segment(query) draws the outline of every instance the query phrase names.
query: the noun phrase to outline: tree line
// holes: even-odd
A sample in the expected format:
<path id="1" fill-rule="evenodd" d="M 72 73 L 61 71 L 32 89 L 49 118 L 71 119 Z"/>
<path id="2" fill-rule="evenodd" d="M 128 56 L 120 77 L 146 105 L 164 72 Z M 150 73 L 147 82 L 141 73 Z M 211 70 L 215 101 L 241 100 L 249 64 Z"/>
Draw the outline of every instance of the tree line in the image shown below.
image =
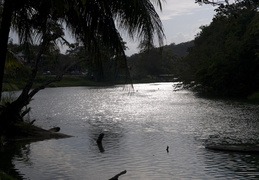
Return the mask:
<path id="1" fill-rule="evenodd" d="M 182 73 L 182 69 L 184 68 L 182 63 L 184 58 L 188 53 L 188 49 L 193 46 L 193 41 L 188 42 L 177 44 L 177 45 L 173 43 L 159 48 L 155 48 L 145 51 L 133 55 L 128 58 L 128 62 L 129 68 L 133 81 L 176 81 L 180 77 Z"/>
<path id="2" fill-rule="evenodd" d="M 183 81 L 189 88 L 190 85 L 201 92 L 213 94 L 218 96 L 239 97 L 246 97 L 259 91 L 259 50 L 259 17 L 258 8 L 259 2 L 255 0 L 221 1 L 211 1 L 207 0 L 195 2 L 216 5 L 216 13 L 211 23 L 200 27 L 200 33 L 198 33 L 193 41 L 178 45 L 173 49 L 174 44 L 168 46 L 164 46 L 161 52 L 158 47 L 148 52 L 142 52 L 129 58 L 129 62 L 133 78 L 156 77 L 160 74 L 173 74 L 179 81 Z M 183 50 L 182 57 L 177 54 L 177 49 Z M 188 45 L 182 48 L 181 45 Z"/>
<path id="3" fill-rule="evenodd" d="M 211 24 L 207 26 L 202 26 L 201 31 L 196 37 L 194 41 L 194 45 L 190 50 L 188 55 L 184 60 L 185 65 L 186 63 L 185 74 L 183 78 L 186 82 L 195 81 L 195 85 L 197 85 L 208 92 L 219 95 L 245 97 L 259 90 L 259 58 L 258 53 L 259 43 L 259 24 L 258 1 L 245 0 L 234 3 L 221 4 L 216 10 L 216 13 Z"/>

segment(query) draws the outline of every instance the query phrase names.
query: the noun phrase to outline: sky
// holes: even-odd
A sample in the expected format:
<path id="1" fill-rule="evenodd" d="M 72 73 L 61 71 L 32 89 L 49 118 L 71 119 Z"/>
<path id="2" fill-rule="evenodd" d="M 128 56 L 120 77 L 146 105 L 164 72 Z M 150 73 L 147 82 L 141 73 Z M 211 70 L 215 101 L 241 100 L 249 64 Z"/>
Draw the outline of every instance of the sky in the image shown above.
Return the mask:
<path id="1" fill-rule="evenodd" d="M 157 9 L 157 11 L 162 21 L 166 38 L 164 44 L 167 45 L 174 43 L 177 44 L 188 41 L 193 40 L 196 34 L 200 31 L 199 27 L 203 25 L 209 25 L 215 13 L 214 9 L 216 8 L 211 5 L 200 5 L 194 2 L 196 0 L 163 0 L 163 8 L 162 12 Z M 139 52 L 138 46 L 138 42 L 128 38 L 125 34 L 121 34 L 124 39 L 127 43 L 128 50 L 126 50 L 126 55 L 131 56 L 131 55 Z M 16 44 L 18 42 L 17 35 L 11 32 L 11 36 Z M 70 35 L 66 35 L 66 40 L 73 42 Z M 61 53 L 65 53 L 67 49 L 66 47 L 61 47 Z"/>
<path id="2" fill-rule="evenodd" d="M 163 44 L 168 45 L 172 43 L 178 44 L 180 43 L 189 41 L 194 39 L 195 35 L 200 31 L 199 27 L 203 25 L 208 25 L 211 23 L 212 19 L 215 14 L 214 7 L 210 5 L 200 5 L 194 2 L 196 0 L 166 0 L 163 4 L 163 8 L 162 12 L 157 11 L 162 21 L 164 27 L 164 31 L 166 36 L 165 43 Z M 122 35 L 127 43 L 129 49 L 125 52 L 128 56 L 140 52 L 137 48 L 138 42 L 130 40 L 126 36 Z"/>

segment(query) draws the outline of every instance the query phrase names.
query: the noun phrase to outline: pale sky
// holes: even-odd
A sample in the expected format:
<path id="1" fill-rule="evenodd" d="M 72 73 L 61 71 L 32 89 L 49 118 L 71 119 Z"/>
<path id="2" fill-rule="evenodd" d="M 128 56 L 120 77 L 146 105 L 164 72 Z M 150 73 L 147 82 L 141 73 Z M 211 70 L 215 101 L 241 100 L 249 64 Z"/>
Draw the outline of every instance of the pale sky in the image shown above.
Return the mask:
<path id="1" fill-rule="evenodd" d="M 165 44 L 169 45 L 169 44 L 173 43 L 177 44 L 188 41 L 193 40 L 196 34 L 200 31 L 199 27 L 203 25 L 208 25 L 210 24 L 215 13 L 215 7 L 208 5 L 200 5 L 194 2 L 196 0 L 167 0 L 163 4 L 163 8 L 162 12 L 158 12 L 162 21 L 164 27 L 164 31 L 166 36 Z M 127 41 L 127 45 L 129 49 L 126 52 L 127 55 L 131 55 L 140 51 L 137 49 L 138 43 L 133 41 L 126 38 L 125 41 Z"/>
<path id="2" fill-rule="evenodd" d="M 166 37 L 164 45 L 168 45 L 172 43 L 178 44 L 182 42 L 186 42 L 194 39 L 195 35 L 200 31 L 199 27 L 203 25 L 209 25 L 215 13 L 215 7 L 208 5 L 200 5 L 194 2 L 196 0 L 164 0 L 162 13 L 160 10 L 156 10 L 159 14 L 163 24 Z M 138 41 L 132 41 L 122 34 L 122 36 L 127 43 L 127 47 L 130 48 L 125 52 L 129 56 L 139 52 L 138 47 Z M 15 43 L 19 42 L 17 36 L 12 32 L 10 35 L 14 40 Z M 61 48 L 61 52 L 65 53 L 66 49 L 65 47 Z M 66 37 L 68 41 L 73 41 L 68 35 Z"/>

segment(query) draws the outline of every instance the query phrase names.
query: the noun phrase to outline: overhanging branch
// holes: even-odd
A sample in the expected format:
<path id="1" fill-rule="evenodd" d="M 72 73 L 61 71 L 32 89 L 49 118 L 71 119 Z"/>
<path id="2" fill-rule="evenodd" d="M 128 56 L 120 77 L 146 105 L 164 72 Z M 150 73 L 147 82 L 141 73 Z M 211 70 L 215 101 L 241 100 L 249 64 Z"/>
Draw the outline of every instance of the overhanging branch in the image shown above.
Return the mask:
<path id="1" fill-rule="evenodd" d="M 31 99 L 38 91 L 39 91 L 45 88 L 50 84 L 54 82 L 60 81 L 64 75 L 69 69 L 78 64 L 88 59 L 88 57 L 84 58 L 83 58 L 76 61 L 72 63 L 64 69 L 61 73 L 57 75 L 53 78 L 49 79 L 41 84 L 30 92 L 29 95 Z"/>

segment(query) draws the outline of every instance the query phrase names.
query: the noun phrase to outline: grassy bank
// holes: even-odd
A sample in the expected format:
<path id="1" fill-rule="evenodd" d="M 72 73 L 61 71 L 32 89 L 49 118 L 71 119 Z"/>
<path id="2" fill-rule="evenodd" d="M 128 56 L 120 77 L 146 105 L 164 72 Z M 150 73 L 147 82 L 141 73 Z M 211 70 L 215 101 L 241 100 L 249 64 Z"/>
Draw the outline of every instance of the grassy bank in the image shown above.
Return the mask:
<path id="1" fill-rule="evenodd" d="M 14 180 L 16 179 L 8 175 L 2 171 L 0 169 L 0 180 Z"/>
<path id="2" fill-rule="evenodd" d="M 81 86 L 96 86 L 111 85 L 108 83 L 104 83 L 96 82 L 87 77 L 88 76 L 82 75 L 66 75 L 61 79 L 63 80 L 56 82 L 52 83 L 47 87 L 64 87 Z M 35 87 L 39 85 L 50 78 L 54 78 L 50 75 L 40 75 L 42 76 L 38 76 L 36 80 L 34 85 Z"/>
<path id="3" fill-rule="evenodd" d="M 258 91 L 254 93 L 249 96 L 248 95 L 248 100 L 255 103 L 259 104 L 259 91 Z"/>
<path id="4" fill-rule="evenodd" d="M 117 84 L 125 84 L 125 79 L 121 79 L 115 82 L 97 82 L 90 78 L 85 75 L 64 75 L 61 81 L 51 83 L 48 87 L 64 87 L 83 86 L 109 86 Z M 21 77 L 6 79 L 5 78 L 3 90 L 6 91 L 10 91 L 19 90 L 23 89 L 27 81 L 27 79 L 21 76 Z M 38 86 L 42 83 L 50 79 L 55 77 L 55 75 L 38 75 L 34 83 L 34 87 Z M 158 81 L 157 79 L 147 78 L 143 79 L 140 79 L 131 81 L 133 84 L 144 83 L 153 83 Z M 130 83 L 130 81 L 127 82 Z"/>
<path id="5" fill-rule="evenodd" d="M 113 85 L 113 83 L 97 82 L 94 81 L 84 75 L 65 75 L 62 79 L 61 81 L 51 83 L 48 87 L 63 87 L 82 86 L 104 86 Z M 20 79 L 9 79 L 5 81 L 3 89 L 5 91 L 9 91 L 20 90 L 25 86 L 26 80 L 27 79 L 23 79 L 19 78 Z M 39 77 L 38 75 L 34 83 L 34 87 L 36 87 L 47 80 L 56 77 L 53 75 L 40 75 Z"/>

